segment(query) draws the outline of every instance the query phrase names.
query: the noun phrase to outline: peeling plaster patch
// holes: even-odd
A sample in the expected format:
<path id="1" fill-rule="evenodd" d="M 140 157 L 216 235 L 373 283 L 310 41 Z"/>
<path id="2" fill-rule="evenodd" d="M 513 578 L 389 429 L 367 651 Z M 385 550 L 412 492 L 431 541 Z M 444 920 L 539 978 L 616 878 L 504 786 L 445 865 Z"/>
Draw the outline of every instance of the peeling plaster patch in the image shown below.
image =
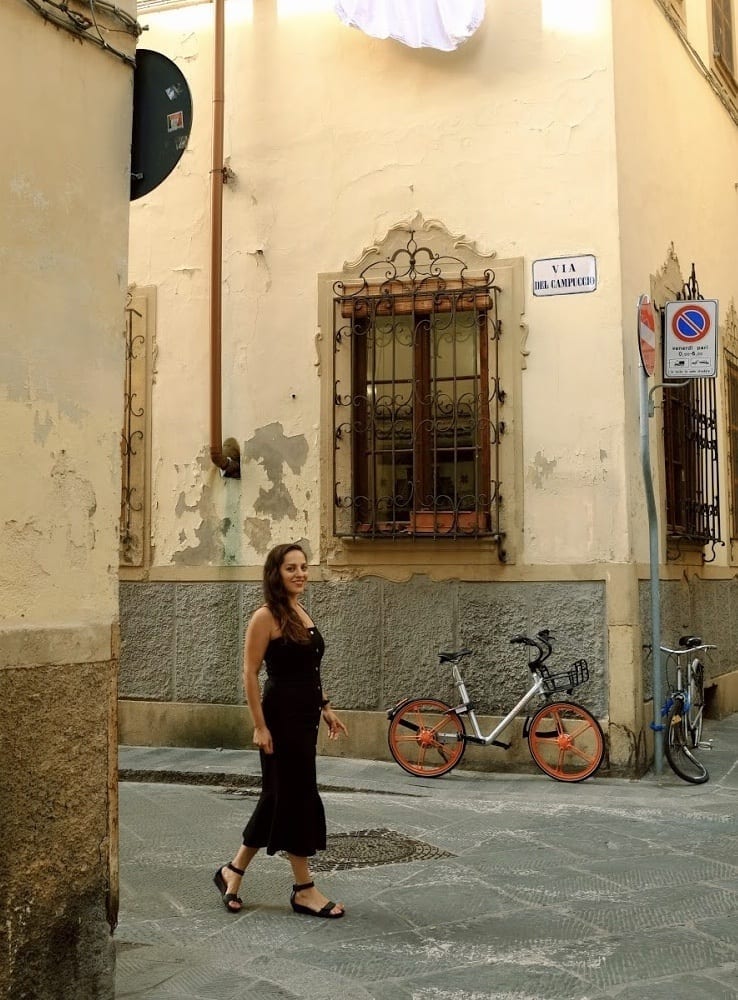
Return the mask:
<path id="1" fill-rule="evenodd" d="M 196 545 L 187 547 L 173 555 L 173 562 L 177 564 L 192 566 L 207 564 L 223 563 L 224 547 L 223 537 L 213 516 L 212 503 L 206 495 L 207 487 L 203 492 L 200 510 L 203 516 L 194 533 L 197 541 Z"/>
<path id="2" fill-rule="evenodd" d="M 274 520 L 279 521 L 288 518 L 292 520 L 296 519 L 298 511 L 284 482 L 276 483 L 267 491 L 260 487 L 259 495 L 254 504 L 254 508 L 257 513 L 270 515 Z"/>
<path id="3" fill-rule="evenodd" d="M 95 532 L 92 520 L 97 508 L 96 497 L 91 483 L 77 474 L 70 466 L 68 456 L 62 451 L 51 471 L 51 477 L 55 495 L 55 504 L 59 516 L 54 528 L 65 531 L 68 557 L 72 565 L 79 566 L 84 564 L 87 554 L 95 545 Z"/>
<path id="4" fill-rule="evenodd" d="M 187 511 L 192 512 L 198 510 L 198 501 L 191 505 L 187 504 L 186 496 L 183 491 L 178 498 L 175 507 L 175 516 L 180 517 Z"/>
<path id="5" fill-rule="evenodd" d="M 12 402 L 27 402 L 31 399 L 29 366 L 27 360 L 17 355 L 3 354 L 2 363 L 3 385 L 6 399 Z"/>
<path id="6" fill-rule="evenodd" d="M 312 561 L 313 556 L 311 547 L 309 542 L 305 537 L 295 540 L 295 544 L 296 544 L 303 549 L 307 558 L 308 563 Z"/>
<path id="7" fill-rule="evenodd" d="M 193 531 L 197 544 L 188 546 L 173 554 L 172 561 L 179 565 L 198 566 L 207 564 L 232 565 L 238 561 L 238 551 L 240 539 L 238 522 L 233 517 L 221 517 L 216 507 L 212 486 L 202 482 L 203 477 L 212 471 L 212 465 L 206 452 L 197 457 L 193 482 L 179 495 L 175 507 L 175 515 L 179 518 L 186 513 L 198 513 L 201 521 Z M 189 535 L 184 529 L 179 532 L 179 543 L 184 543 Z M 190 467 L 186 465 L 183 470 L 188 473 Z M 192 503 L 188 503 L 188 497 L 192 498 Z M 182 472 L 177 465 L 177 473 Z"/>
<path id="8" fill-rule="evenodd" d="M 10 185 L 11 192 L 20 199 L 30 204 L 37 209 L 45 209 L 49 207 L 49 201 L 42 192 L 33 190 L 27 178 L 23 177 L 16 177 L 11 180 Z"/>
<path id="9" fill-rule="evenodd" d="M 75 403 L 67 399 L 60 399 L 58 403 L 59 410 L 59 414 L 66 417 L 75 424 L 80 425 L 85 422 L 89 412 L 80 407 Z"/>
<path id="10" fill-rule="evenodd" d="M 542 487 L 544 479 L 549 478 L 553 473 L 556 467 L 557 463 L 555 459 L 550 461 L 539 451 L 535 456 L 532 464 L 528 472 L 528 477 L 535 487 Z"/>
<path id="11" fill-rule="evenodd" d="M 297 510 L 290 494 L 284 482 L 284 467 L 286 463 L 294 474 L 299 474 L 308 454 L 308 444 L 303 434 L 285 438 L 282 424 L 276 422 L 257 430 L 252 438 L 246 442 L 243 451 L 244 459 L 257 462 L 263 467 L 272 486 L 268 491 L 260 487 L 259 495 L 254 504 L 255 513 L 268 515 L 274 520 L 282 520 L 288 517 L 293 519 L 297 517 Z"/>
<path id="12" fill-rule="evenodd" d="M 43 423 L 41 420 L 38 411 L 34 415 L 34 442 L 41 445 L 45 445 L 49 434 L 53 426 L 53 422 L 48 412 L 46 413 Z"/>
<path id="13" fill-rule="evenodd" d="M 244 533 L 248 541 L 255 551 L 261 555 L 265 555 L 271 546 L 271 520 L 267 519 L 255 518 L 249 517 L 244 520 Z"/>

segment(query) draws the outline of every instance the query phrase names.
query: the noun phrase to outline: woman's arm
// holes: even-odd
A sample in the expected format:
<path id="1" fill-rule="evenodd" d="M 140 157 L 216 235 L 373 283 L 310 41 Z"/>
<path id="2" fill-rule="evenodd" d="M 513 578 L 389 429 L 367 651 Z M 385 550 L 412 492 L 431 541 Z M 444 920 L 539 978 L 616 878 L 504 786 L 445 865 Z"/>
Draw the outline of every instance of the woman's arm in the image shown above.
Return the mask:
<path id="1" fill-rule="evenodd" d="M 262 709 L 258 677 L 271 636 L 274 625 L 273 617 L 265 606 L 257 610 L 251 618 L 247 628 L 244 645 L 244 686 L 247 703 L 250 709 L 254 726 L 253 743 L 269 755 L 273 752 L 272 737 L 266 725 Z"/>

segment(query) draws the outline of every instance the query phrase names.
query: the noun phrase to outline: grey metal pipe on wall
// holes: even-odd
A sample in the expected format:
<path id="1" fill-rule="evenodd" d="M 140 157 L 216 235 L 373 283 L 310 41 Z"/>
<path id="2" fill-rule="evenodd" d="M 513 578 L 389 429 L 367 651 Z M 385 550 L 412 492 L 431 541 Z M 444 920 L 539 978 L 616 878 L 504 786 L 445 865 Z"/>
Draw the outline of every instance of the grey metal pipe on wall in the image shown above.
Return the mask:
<path id="1" fill-rule="evenodd" d="M 210 336 L 211 352 L 210 375 L 210 454 L 212 462 L 229 478 L 240 478 L 240 449 L 237 441 L 231 437 L 222 443 L 222 226 L 223 188 L 226 172 L 223 157 L 224 109 L 224 43 L 225 31 L 224 0 L 214 0 L 214 73 L 213 96 L 213 133 L 211 179 L 211 275 L 210 298 Z"/>

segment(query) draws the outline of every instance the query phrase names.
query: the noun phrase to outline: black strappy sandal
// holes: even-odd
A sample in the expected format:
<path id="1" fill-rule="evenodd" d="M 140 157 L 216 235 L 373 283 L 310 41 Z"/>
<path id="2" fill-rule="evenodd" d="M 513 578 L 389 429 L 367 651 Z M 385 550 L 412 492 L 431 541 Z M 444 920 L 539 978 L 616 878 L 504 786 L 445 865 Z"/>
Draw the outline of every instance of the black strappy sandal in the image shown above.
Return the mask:
<path id="1" fill-rule="evenodd" d="M 223 867 L 227 868 L 240 876 L 244 876 L 244 870 L 238 868 L 229 862 L 217 870 L 213 878 L 213 881 L 221 895 L 222 900 L 226 909 L 230 913 L 240 913 L 244 902 L 237 894 L 228 892 L 227 884 L 222 873 Z M 239 907 L 235 910 L 230 904 L 234 902 L 238 903 Z"/>
<path id="2" fill-rule="evenodd" d="M 332 919 L 337 919 L 345 915 L 343 910 L 337 913 L 331 912 L 337 904 L 330 900 L 321 910 L 317 911 L 301 904 L 295 903 L 295 896 L 297 892 L 314 887 L 314 881 L 302 884 L 293 884 L 290 901 L 293 911 L 297 913 L 302 914 Z"/>

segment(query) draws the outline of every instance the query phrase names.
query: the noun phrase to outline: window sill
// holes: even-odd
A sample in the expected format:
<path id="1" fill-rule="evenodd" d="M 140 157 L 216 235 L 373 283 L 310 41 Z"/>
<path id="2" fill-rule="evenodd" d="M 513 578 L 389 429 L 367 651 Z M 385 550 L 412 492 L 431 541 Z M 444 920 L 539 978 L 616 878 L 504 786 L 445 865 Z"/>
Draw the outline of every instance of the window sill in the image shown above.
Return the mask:
<path id="1" fill-rule="evenodd" d="M 389 539 L 422 537 L 483 538 L 500 539 L 500 535 L 489 529 L 489 515 L 482 512 L 421 511 L 411 513 L 409 521 L 395 522 L 391 521 L 359 524 L 355 533 L 342 537 L 358 539 Z"/>

